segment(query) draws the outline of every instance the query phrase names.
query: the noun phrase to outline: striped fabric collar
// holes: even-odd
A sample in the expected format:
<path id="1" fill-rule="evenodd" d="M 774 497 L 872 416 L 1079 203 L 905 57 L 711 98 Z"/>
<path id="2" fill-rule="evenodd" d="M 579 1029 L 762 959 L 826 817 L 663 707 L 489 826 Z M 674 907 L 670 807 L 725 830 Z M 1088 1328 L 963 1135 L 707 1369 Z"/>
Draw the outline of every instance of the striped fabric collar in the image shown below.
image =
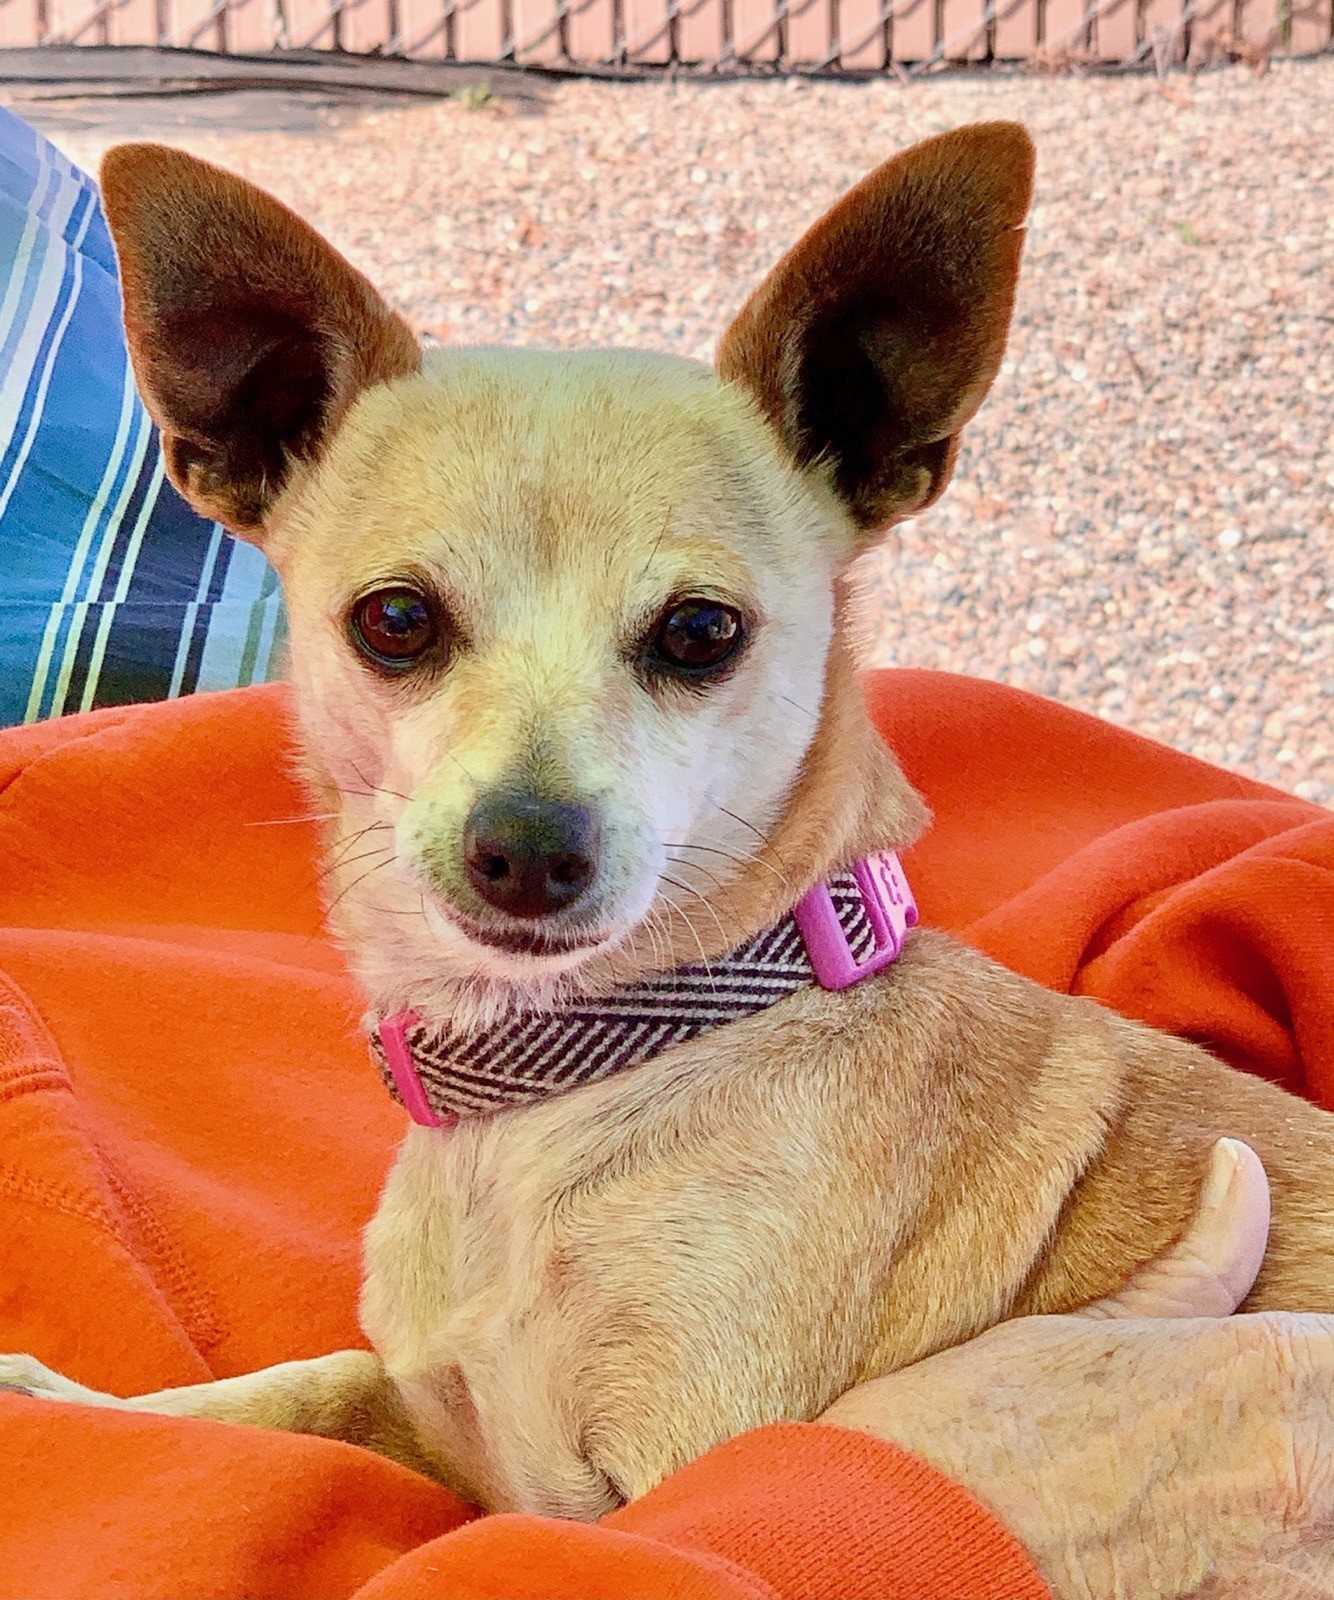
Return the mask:
<path id="1" fill-rule="evenodd" d="M 685 966 L 555 1011 L 523 1015 L 481 1034 L 431 1028 L 412 1010 L 382 1021 L 371 1033 L 371 1051 L 391 1092 L 419 1125 L 444 1129 L 463 1119 L 530 1105 L 552 1096 L 605 1079 L 712 1029 L 754 1014 L 813 984 L 832 990 L 843 989 L 883 969 L 900 955 L 907 929 L 917 922 L 917 909 L 896 854 L 885 852 L 867 857 L 813 888 L 776 924 L 717 961 Z"/>

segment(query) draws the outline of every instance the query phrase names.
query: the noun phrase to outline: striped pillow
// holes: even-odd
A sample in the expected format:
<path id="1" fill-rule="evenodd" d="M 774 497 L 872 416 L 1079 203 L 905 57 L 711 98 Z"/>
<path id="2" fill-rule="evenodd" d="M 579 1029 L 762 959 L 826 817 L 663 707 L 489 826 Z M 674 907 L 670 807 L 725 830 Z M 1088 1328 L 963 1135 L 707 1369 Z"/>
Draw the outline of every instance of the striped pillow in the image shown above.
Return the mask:
<path id="1" fill-rule="evenodd" d="M 197 516 L 164 478 L 157 433 L 137 395 L 125 346 L 115 259 L 95 185 L 38 133 L 0 107 L 0 725 L 256 682 L 278 675 L 285 624 L 276 575 L 257 551 Z"/>

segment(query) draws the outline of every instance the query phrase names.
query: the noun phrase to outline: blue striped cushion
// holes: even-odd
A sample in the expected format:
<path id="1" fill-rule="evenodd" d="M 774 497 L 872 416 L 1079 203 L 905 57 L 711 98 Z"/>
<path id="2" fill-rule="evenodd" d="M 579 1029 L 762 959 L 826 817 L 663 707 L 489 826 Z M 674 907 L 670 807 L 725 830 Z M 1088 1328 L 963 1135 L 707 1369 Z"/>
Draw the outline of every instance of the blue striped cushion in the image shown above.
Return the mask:
<path id="1" fill-rule="evenodd" d="M 35 131 L 0 107 L 0 726 L 83 710 L 258 682 L 278 675 L 285 625 L 276 576 L 260 554 L 194 514 L 163 476 L 157 433 L 136 394 L 124 340 L 115 260 L 95 185 Z"/>

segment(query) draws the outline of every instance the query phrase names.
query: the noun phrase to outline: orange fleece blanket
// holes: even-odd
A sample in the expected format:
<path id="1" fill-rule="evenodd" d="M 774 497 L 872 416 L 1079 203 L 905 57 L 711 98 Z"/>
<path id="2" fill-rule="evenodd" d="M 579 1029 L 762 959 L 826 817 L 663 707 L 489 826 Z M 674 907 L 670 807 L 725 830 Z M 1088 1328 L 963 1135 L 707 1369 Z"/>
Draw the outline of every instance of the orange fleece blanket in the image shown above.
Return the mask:
<path id="1" fill-rule="evenodd" d="M 385 1095 L 357 1034 L 358 998 L 337 953 L 321 932 L 308 805 L 289 775 L 284 691 L 271 687 L 74 718 L 0 734 L 0 1349 L 29 1351 L 78 1381 L 124 1394 L 203 1380 L 361 1342 L 355 1318 L 358 1244 L 405 1116 Z M 774 1426 L 722 1447 L 597 1527 L 473 1514 L 444 1491 L 363 1452 L 333 1442 L 0 1396 L 0 1594 L 52 1596 L 876 1596 L 1039 1596 L 1044 1590 L 1016 1545 L 983 1509 L 925 1465 L 874 1440 L 813 1425 Z M 948 676 L 899 670 L 867 680 L 874 716 L 937 817 L 906 863 L 927 923 L 952 929 L 1018 970 L 1194 1038 L 1239 1065 L 1334 1106 L 1334 815 L 1078 714 L 1004 688 Z"/>

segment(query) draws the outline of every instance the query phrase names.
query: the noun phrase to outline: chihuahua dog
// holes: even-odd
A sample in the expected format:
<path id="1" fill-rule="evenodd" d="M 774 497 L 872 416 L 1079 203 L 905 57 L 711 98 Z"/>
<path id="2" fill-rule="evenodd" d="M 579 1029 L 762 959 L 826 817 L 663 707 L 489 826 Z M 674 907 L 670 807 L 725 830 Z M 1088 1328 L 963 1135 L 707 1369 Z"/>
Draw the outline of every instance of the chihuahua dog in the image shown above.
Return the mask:
<path id="1" fill-rule="evenodd" d="M 428 1473 L 483 1506 L 593 1519 L 729 1436 L 776 1419 L 811 1419 L 845 1390 L 1021 1313 L 1066 1311 L 1112 1291 L 1185 1232 L 1214 1140 L 1233 1134 L 1256 1148 L 1273 1184 L 1273 1235 L 1249 1307 L 1334 1311 L 1334 1119 L 1182 1042 L 1031 983 L 914 920 L 893 853 L 913 843 L 928 815 L 868 720 L 851 654 L 846 567 L 883 531 L 935 501 L 1003 356 L 1031 191 L 1033 146 L 1017 124 L 967 126 L 907 150 L 866 177 L 778 263 L 722 337 L 714 368 L 647 353 L 421 349 L 407 327 L 353 268 L 283 205 L 233 176 L 165 147 L 123 145 L 102 167 L 134 367 L 172 478 L 195 508 L 262 546 L 284 579 L 303 770 L 328 826 L 331 919 L 366 990 L 380 1065 L 414 1118 L 367 1235 L 362 1321 L 372 1347 L 128 1401 L 94 1394 L 17 1357 L 0 1379 L 57 1397 L 311 1432 L 361 1443 Z"/>

